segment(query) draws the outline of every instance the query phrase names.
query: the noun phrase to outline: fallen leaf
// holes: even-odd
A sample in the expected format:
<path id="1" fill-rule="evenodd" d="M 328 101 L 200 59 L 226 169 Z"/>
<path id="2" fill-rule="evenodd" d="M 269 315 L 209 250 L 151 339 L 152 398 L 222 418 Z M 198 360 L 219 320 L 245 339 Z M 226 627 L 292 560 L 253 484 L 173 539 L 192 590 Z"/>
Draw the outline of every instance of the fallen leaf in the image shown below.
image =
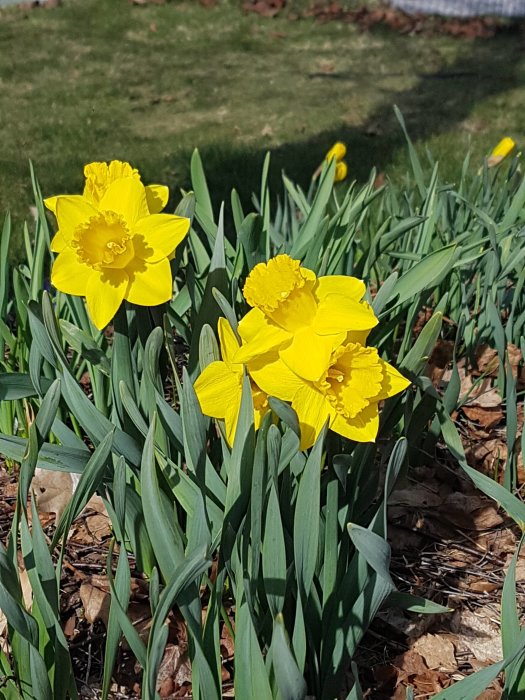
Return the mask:
<path id="1" fill-rule="evenodd" d="M 191 683 L 191 667 L 189 658 L 186 647 L 174 644 L 167 644 L 157 675 L 157 690 L 161 698 L 168 698 L 180 689 L 181 686 L 187 683 Z"/>
<path id="2" fill-rule="evenodd" d="M 448 671 L 454 671 L 457 667 L 457 663 L 455 658 L 454 647 L 451 641 L 442 635 L 428 633 L 417 639 L 411 649 L 421 655 L 429 669 L 434 669 Z"/>
<path id="3" fill-rule="evenodd" d="M 99 619 L 107 626 L 110 606 L 110 596 L 109 587 L 106 577 L 98 576 L 93 576 L 88 580 L 83 582 L 80 587 L 80 597 L 84 611 L 84 616 L 88 623 L 92 624 Z"/>
<path id="4" fill-rule="evenodd" d="M 499 626 L 493 620 L 498 618 L 499 614 L 489 605 L 477 608 L 475 612 L 464 608 L 455 612 L 451 621 L 451 630 L 457 635 L 457 642 L 456 646 L 457 652 L 468 650 L 481 662 L 499 662 L 502 658 L 501 638 Z"/>

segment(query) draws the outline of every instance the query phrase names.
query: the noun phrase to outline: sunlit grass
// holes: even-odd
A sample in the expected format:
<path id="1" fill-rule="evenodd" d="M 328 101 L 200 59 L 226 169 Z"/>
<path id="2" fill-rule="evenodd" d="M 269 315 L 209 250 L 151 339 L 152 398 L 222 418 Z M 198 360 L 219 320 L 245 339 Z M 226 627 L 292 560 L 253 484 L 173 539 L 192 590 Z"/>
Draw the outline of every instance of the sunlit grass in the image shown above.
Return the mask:
<path id="1" fill-rule="evenodd" d="M 193 0 L 157 5 L 135 6 L 121 0 L 110 3 L 99 0 L 65 0 L 64 6 L 51 10 L 0 10 L 0 115 L 0 210 L 11 209 L 16 223 L 27 215 L 32 196 L 27 187 L 29 158 L 33 160 L 45 194 L 79 190 L 84 163 L 98 159 L 120 158 L 134 162 L 149 181 L 164 181 L 174 189 L 188 186 L 189 155 L 197 145 L 204 156 L 214 197 L 225 198 L 235 185 L 245 200 L 257 186 L 263 154 L 273 149 L 273 183 L 282 169 L 304 185 L 326 150 L 336 138 L 348 142 L 350 174 L 363 180 L 374 165 L 398 179 L 407 167 L 401 132 L 391 110 L 395 102 L 401 107 L 414 139 L 428 145 L 453 180 L 470 143 L 475 166 L 501 135 L 509 133 L 520 143 L 524 130 L 521 114 L 525 65 L 518 36 L 502 36 L 488 41 L 466 42 L 444 37 L 403 36 L 380 30 L 365 34 L 343 22 L 319 24 L 311 20 L 290 21 L 284 16 L 270 20 L 241 12 L 238 1 L 224 0 L 208 10 Z"/>

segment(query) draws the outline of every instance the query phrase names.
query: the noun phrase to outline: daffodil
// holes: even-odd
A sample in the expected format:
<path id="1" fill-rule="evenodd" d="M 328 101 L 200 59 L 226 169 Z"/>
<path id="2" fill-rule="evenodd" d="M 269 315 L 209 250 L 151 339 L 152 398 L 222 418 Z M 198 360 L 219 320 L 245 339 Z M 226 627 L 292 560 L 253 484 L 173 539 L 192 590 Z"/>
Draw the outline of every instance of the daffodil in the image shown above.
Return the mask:
<path id="1" fill-rule="evenodd" d="M 344 160 L 347 150 L 346 145 L 341 142 L 336 142 L 328 151 L 325 157 L 325 161 L 328 163 L 335 159 L 336 163 L 334 178 L 334 182 L 338 182 L 343 180 L 347 177 L 348 169 L 346 162 Z M 312 176 L 312 180 L 316 180 L 322 172 L 323 163 L 321 163 Z"/>
<path id="2" fill-rule="evenodd" d="M 224 420 L 227 440 L 229 445 L 233 444 L 238 421 L 241 402 L 244 371 L 243 365 L 234 361 L 235 355 L 239 348 L 238 340 L 226 319 L 220 318 L 218 324 L 218 330 L 222 361 L 215 361 L 209 364 L 195 382 L 194 387 L 202 410 L 205 415 Z M 251 380 L 252 395 L 254 407 L 254 420 L 255 430 L 259 428 L 262 418 L 269 409 L 267 395 Z"/>
<path id="3" fill-rule="evenodd" d="M 139 171 L 126 162 L 115 160 L 109 163 L 103 162 L 95 162 L 88 164 L 84 167 L 85 184 L 83 194 L 87 201 L 98 208 L 109 186 L 114 182 L 119 179 L 132 177 L 140 182 L 141 178 Z M 167 204 L 169 196 L 169 188 L 163 185 L 147 185 L 145 189 L 149 213 L 153 214 L 160 213 Z M 65 248 L 67 244 L 59 229 L 51 241 L 51 250 L 58 253 Z M 45 199 L 45 206 L 56 215 L 57 202 L 63 194 Z"/>
<path id="4" fill-rule="evenodd" d="M 326 155 L 326 159 L 329 163 L 334 157 L 337 163 L 342 162 L 346 154 L 347 150 L 346 145 L 341 142 L 336 142 L 329 150 Z"/>
<path id="5" fill-rule="evenodd" d="M 509 137 L 504 137 L 496 146 L 491 153 L 489 157 L 487 162 L 489 167 L 493 167 L 498 164 L 504 159 L 512 152 L 516 145 L 513 139 Z"/>
<path id="6" fill-rule="evenodd" d="M 115 179 L 109 184 L 97 203 L 90 202 L 84 195 L 58 196 L 55 205 L 55 213 L 64 244 L 54 262 L 51 273 L 51 282 L 59 290 L 72 295 L 85 296 L 90 317 L 97 328 L 102 329 L 113 317 L 124 299 L 139 305 L 152 306 L 168 301 L 172 295 L 172 275 L 168 257 L 188 233 L 190 222 L 186 217 L 150 212 L 146 189 L 138 177 L 130 176 Z"/>
<path id="7" fill-rule="evenodd" d="M 378 322 L 370 305 L 362 300 L 365 290 L 365 284 L 356 278 L 336 275 L 317 278 L 314 272 L 300 266 L 300 262 L 284 254 L 254 267 L 247 279 L 243 290 L 247 303 L 254 308 L 240 321 L 239 331 L 243 344 L 235 358 L 237 362 L 247 363 L 269 352 L 277 352 L 280 358 L 293 372 L 307 380 L 317 381 L 321 378 L 333 351 L 344 342 L 365 342 L 367 334 Z"/>
<path id="8" fill-rule="evenodd" d="M 348 172 L 348 168 L 346 162 L 342 161 L 336 164 L 336 168 L 334 176 L 334 182 L 338 182 L 344 180 L 347 176 Z"/>
<path id="9" fill-rule="evenodd" d="M 318 381 L 308 381 L 294 373 L 275 353 L 253 361 L 248 367 L 250 374 L 266 394 L 290 402 L 298 417 L 301 431 L 301 449 L 306 449 L 314 444 L 326 421 L 334 432 L 352 440 L 360 442 L 375 441 L 379 425 L 379 402 L 400 392 L 409 385 L 409 381 L 393 367 L 379 357 L 377 349 L 350 342 L 340 346 L 331 354 Z"/>

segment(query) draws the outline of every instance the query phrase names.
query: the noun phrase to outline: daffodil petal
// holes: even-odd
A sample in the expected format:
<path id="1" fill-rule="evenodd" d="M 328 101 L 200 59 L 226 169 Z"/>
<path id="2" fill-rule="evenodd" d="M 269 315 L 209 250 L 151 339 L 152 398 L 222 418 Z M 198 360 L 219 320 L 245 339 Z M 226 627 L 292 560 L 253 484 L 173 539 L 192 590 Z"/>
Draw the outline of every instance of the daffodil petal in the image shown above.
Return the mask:
<path id="1" fill-rule="evenodd" d="M 349 330 L 364 330 L 373 328 L 378 324 L 378 320 L 374 313 L 372 308 L 368 303 L 356 301 L 355 299 L 339 293 L 330 293 L 319 302 L 318 310 L 313 323 L 316 332 L 322 335 L 326 335 Z"/>
<path id="2" fill-rule="evenodd" d="M 89 280 L 94 273 L 93 269 L 79 262 L 76 252 L 66 249 L 59 253 L 53 264 L 51 272 L 51 284 L 64 293 L 80 296 L 85 296 Z"/>
<path id="3" fill-rule="evenodd" d="M 49 209 L 54 215 L 56 212 L 56 207 L 59 196 L 54 196 L 53 197 L 49 197 L 44 199 L 43 202 L 47 209 Z"/>
<path id="4" fill-rule="evenodd" d="M 276 352 L 270 352 L 251 362 L 247 366 L 249 374 L 255 383 L 267 394 L 281 399 L 285 401 L 291 401 L 299 389 L 304 385 L 304 381 L 288 368 L 286 364 L 281 360 Z"/>
<path id="5" fill-rule="evenodd" d="M 257 309 L 252 309 L 240 322 L 238 328 L 239 334 L 243 340 L 249 339 L 238 351 L 232 360 L 236 362 L 246 363 L 270 351 L 289 343 L 292 338 L 291 334 L 268 320 L 264 314 Z"/>
<path id="6" fill-rule="evenodd" d="M 294 334 L 291 344 L 279 350 L 279 355 L 286 365 L 295 373 L 306 380 L 313 381 L 319 381 L 328 368 L 332 350 L 344 340 L 345 333 L 323 336 L 317 335 L 311 327 L 305 327 Z"/>
<path id="7" fill-rule="evenodd" d="M 96 216 L 98 212 L 96 208 L 80 195 L 73 195 L 69 196 L 59 196 L 57 199 L 55 212 L 60 232 L 65 241 L 69 244 L 75 231 L 79 225 L 84 223 L 89 220 L 92 216 Z"/>
<path id="8" fill-rule="evenodd" d="M 65 249 L 68 245 L 67 241 L 62 234 L 60 230 L 56 232 L 56 233 L 51 241 L 50 245 L 51 251 L 58 253 Z"/>
<path id="9" fill-rule="evenodd" d="M 218 332 L 222 359 L 226 364 L 231 365 L 233 361 L 232 359 L 239 348 L 239 343 L 235 334 L 229 323 L 226 319 L 221 317 L 218 322 Z"/>
<path id="10" fill-rule="evenodd" d="M 144 306 L 156 306 L 169 300 L 172 296 L 173 286 L 171 269 L 170 264 L 166 257 L 158 262 L 151 264 L 142 260 L 136 259 L 125 269 L 129 274 L 129 283 L 124 297 L 129 301 L 136 304 Z"/>
<path id="11" fill-rule="evenodd" d="M 236 407 L 238 414 L 242 393 L 242 372 L 234 372 L 223 361 L 214 361 L 207 366 L 195 382 L 194 387 L 202 412 L 207 416 L 224 419 L 232 407 Z"/>
<path id="12" fill-rule="evenodd" d="M 268 330 L 271 326 L 271 325 L 263 312 L 257 308 L 252 308 L 240 321 L 238 327 L 239 334 L 245 343 L 249 343 L 258 336 L 262 329 Z"/>
<path id="13" fill-rule="evenodd" d="M 128 283 L 128 276 L 125 270 L 119 269 L 106 269 L 102 271 L 92 271 L 86 290 L 86 300 L 89 314 L 95 326 L 101 331 L 112 320 L 123 301 Z"/>
<path id="14" fill-rule="evenodd" d="M 358 301 L 362 299 L 366 291 L 365 283 L 361 280 L 354 277 L 342 275 L 331 275 L 318 278 L 314 293 L 319 302 L 331 294 L 338 294 Z"/>
<path id="15" fill-rule="evenodd" d="M 152 214 L 160 213 L 166 206 L 169 198 L 169 187 L 162 185 L 149 185 L 145 186 L 146 196 L 149 211 Z"/>
<path id="16" fill-rule="evenodd" d="M 380 363 L 383 370 L 383 380 L 380 392 L 375 399 L 377 401 L 386 399 L 399 393 L 406 389 L 410 385 L 410 381 L 407 379 L 390 364 L 380 359 Z"/>
<path id="17" fill-rule="evenodd" d="M 335 432 L 349 439 L 359 442 L 374 442 L 377 436 L 379 425 L 378 403 L 371 403 L 359 413 L 351 419 L 345 419 L 340 413 L 336 415 L 330 427 Z"/>
<path id="18" fill-rule="evenodd" d="M 224 422 L 226 435 L 226 439 L 230 447 L 232 447 L 234 442 L 240 411 L 240 402 L 236 403 L 232 403 L 227 407 L 226 414 L 224 418 Z"/>
<path id="19" fill-rule="evenodd" d="M 320 392 L 308 384 L 304 384 L 296 394 L 292 403 L 292 408 L 297 412 L 301 432 L 300 449 L 304 450 L 312 446 L 317 438 L 327 420 L 331 417 L 333 412 L 329 404 Z"/>
<path id="20" fill-rule="evenodd" d="M 145 217 L 136 222 L 133 229 L 135 250 L 137 255 L 150 262 L 156 262 L 172 253 L 188 233 L 190 225 L 190 219 L 167 214 L 153 214 Z M 138 246 L 135 243 L 137 237 L 142 238 L 142 244 Z"/>
<path id="21" fill-rule="evenodd" d="M 99 208 L 103 211 L 111 211 L 121 215 L 130 229 L 134 230 L 136 222 L 149 215 L 149 211 L 144 186 L 138 178 L 132 177 L 125 177 L 111 182 L 100 201 Z"/>

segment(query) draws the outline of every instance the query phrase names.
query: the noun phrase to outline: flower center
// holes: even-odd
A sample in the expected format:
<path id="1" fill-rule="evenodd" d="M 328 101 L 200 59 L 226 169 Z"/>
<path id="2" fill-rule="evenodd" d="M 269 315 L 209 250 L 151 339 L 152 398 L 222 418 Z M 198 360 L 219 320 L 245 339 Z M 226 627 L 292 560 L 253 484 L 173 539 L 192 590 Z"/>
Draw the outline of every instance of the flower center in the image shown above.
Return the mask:
<path id="1" fill-rule="evenodd" d="M 351 343 L 337 349 L 332 356 L 332 363 L 325 375 L 316 385 L 336 411 L 346 419 L 352 419 L 372 402 L 379 393 L 381 389 L 383 378 L 383 371 L 376 348 L 369 348 L 356 344 Z"/>
<path id="2" fill-rule="evenodd" d="M 107 268 L 120 269 L 125 268 L 133 259 L 135 254 L 130 232 L 123 218 L 114 212 L 104 211 L 93 216 L 88 220 L 78 226 L 73 235 L 71 246 L 76 252 L 81 262 L 97 270 Z"/>

